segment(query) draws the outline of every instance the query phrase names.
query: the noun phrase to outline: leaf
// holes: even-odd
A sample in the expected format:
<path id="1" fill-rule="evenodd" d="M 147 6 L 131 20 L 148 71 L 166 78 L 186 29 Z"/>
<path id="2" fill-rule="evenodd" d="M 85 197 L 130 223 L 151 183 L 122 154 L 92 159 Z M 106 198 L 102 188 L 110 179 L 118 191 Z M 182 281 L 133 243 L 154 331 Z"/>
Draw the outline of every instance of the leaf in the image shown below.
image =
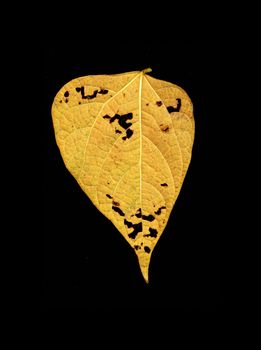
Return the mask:
<path id="1" fill-rule="evenodd" d="M 151 255 L 168 221 L 171 212 L 179 193 L 190 162 L 194 135 L 193 106 L 187 94 L 179 86 L 145 75 L 152 70 L 148 69 L 141 72 L 132 72 L 114 75 L 93 75 L 77 78 L 64 85 L 55 97 L 52 107 L 52 114 L 56 140 L 66 166 L 96 207 L 114 224 L 136 253 L 144 279 L 148 283 L 148 271 Z"/>

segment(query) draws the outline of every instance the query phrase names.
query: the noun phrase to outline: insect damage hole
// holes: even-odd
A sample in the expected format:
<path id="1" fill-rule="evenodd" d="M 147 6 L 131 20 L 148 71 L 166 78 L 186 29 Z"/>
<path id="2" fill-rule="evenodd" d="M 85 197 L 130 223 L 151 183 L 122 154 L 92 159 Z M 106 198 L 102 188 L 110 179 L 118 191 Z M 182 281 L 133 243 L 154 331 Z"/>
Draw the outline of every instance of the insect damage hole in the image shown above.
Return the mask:
<path id="1" fill-rule="evenodd" d="M 177 105 L 176 107 L 170 106 L 167 107 L 167 109 L 169 113 L 175 112 L 179 112 L 181 107 L 181 100 L 182 99 L 178 98 L 175 100 L 177 101 Z"/>
<path id="2" fill-rule="evenodd" d="M 124 212 L 118 207 L 116 206 L 112 206 L 112 209 L 116 212 L 121 216 L 125 216 Z"/>
<path id="3" fill-rule="evenodd" d="M 144 251 L 149 254 L 151 250 L 148 246 L 144 246 Z"/>

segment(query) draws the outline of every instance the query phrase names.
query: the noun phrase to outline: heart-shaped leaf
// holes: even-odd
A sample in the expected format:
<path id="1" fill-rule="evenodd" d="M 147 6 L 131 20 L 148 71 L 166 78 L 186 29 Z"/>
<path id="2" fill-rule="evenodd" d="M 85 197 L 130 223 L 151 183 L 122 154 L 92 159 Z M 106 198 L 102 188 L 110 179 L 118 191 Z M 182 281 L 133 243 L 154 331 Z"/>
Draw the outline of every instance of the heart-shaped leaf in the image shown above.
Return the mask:
<path id="1" fill-rule="evenodd" d="M 147 75 L 148 70 L 114 75 L 97 75 L 81 77 L 71 81 L 61 88 L 53 101 L 52 114 L 56 139 L 65 165 L 94 204 L 117 228 L 137 254 L 143 277 L 148 283 L 148 271 L 151 254 L 165 227 L 180 190 L 190 162 L 194 135 L 193 106 L 187 94 L 179 87 L 171 83 L 153 78 Z"/>

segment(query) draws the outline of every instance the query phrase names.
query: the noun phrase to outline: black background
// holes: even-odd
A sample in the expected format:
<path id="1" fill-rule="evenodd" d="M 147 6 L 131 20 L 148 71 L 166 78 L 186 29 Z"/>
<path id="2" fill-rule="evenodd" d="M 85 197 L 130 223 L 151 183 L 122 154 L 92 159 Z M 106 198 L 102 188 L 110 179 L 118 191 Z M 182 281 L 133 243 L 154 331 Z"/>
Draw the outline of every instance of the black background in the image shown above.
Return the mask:
<path id="1" fill-rule="evenodd" d="M 44 172 L 44 195 L 43 300 L 43 308 L 57 307 L 98 309 L 133 308 L 137 310 L 144 308 L 178 308 L 185 311 L 197 309 L 204 311 L 216 311 L 222 303 L 222 295 L 220 289 L 220 177 L 219 149 L 220 145 L 220 82 L 219 41 L 186 41 L 166 40 L 162 42 L 108 40 L 104 41 L 43 41 L 43 59 L 42 74 L 44 90 L 43 121 L 45 133 Z M 63 85 L 74 78 L 91 74 L 110 74 L 141 70 L 151 66 L 153 77 L 172 82 L 182 87 L 189 95 L 193 103 L 196 129 L 192 160 L 181 191 L 166 228 L 153 253 L 149 273 L 150 281 L 148 285 L 143 281 L 135 253 L 110 221 L 97 210 L 65 167 L 55 140 L 51 117 L 51 107 L 54 96 Z"/>

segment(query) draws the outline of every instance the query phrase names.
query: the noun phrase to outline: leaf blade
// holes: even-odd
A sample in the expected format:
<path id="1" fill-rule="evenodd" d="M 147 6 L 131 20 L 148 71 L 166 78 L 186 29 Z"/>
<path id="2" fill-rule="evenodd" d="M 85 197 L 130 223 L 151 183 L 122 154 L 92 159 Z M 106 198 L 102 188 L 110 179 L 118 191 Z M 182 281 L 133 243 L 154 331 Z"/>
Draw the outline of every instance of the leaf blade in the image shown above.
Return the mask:
<path id="1" fill-rule="evenodd" d="M 148 69 L 141 72 L 132 72 L 111 76 L 107 75 L 89 76 L 76 79 L 66 84 L 58 93 L 53 102 L 52 113 L 56 140 L 66 166 L 93 203 L 115 226 L 132 247 L 137 255 L 141 271 L 146 282 L 148 282 L 148 272 L 151 255 L 166 225 L 180 190 L 190 162 L 195 129 L 193 115 L 193 106 L 185 91 L 173 84 L 156 79 L 145 74 L 152 70 Z"/>

